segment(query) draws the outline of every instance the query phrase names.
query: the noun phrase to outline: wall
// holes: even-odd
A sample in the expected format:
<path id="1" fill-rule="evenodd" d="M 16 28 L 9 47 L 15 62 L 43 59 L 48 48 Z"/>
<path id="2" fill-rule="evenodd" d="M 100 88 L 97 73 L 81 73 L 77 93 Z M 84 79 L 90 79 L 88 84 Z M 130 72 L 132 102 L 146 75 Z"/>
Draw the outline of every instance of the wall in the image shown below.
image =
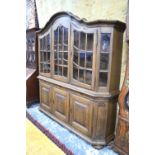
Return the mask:
<path id="1" fill-rule="evenodd" d="M 85 18 L 89 21 L 98 19 L 102 19 L 119 20 L 125 22 L 126 18 L 127 10 L 127 6 L 128 0 L 36 0 L 37 6 L 38 16 L 39 20 L 39 24 L 40 28 L 42 28 L 50 18 L 51 16 L 57 12 L 62 11 L 67 11 L 71 12 L 75 15 L 79 16 L 81 18 Z M 121 76 L 121 82 L 120 87 L 121 87 L 124 77 L 126 62 L 126 58 L 128 49 L 127 45 L 125 41 L 125 34 L 124 32 L 123 47 L 122 63 Z"/>

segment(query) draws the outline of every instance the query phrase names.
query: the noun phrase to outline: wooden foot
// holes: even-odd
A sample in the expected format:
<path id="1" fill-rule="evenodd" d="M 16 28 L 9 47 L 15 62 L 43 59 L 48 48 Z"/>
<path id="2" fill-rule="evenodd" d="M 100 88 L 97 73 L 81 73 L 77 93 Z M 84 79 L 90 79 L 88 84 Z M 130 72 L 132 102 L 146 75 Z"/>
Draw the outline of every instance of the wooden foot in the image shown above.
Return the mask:
<path id="1" fill-rule="evenodd" d="M 103 148 L 105 145 L 92 145 L 95 149 L 99 149 L 98 150 Z"/>

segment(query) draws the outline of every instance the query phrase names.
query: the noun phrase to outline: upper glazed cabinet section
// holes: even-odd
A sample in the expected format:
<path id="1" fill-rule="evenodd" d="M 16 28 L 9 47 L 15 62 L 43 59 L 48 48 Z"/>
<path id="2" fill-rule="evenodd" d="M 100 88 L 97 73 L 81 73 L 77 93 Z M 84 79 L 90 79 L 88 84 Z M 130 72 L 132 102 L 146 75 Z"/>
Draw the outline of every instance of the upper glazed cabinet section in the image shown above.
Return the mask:
<path id="1" fill-rule="evenodd" d="M 121 62 L 122 40 L 123 32 L 125 28 L 125 24 L 121 22 L 115 21 L 98 21 L 88 22 L 80 19 L 76 17 L 69 13 L 61 12 L 53 16 L 43 29 L 38 32 L 39 50 L 39 67 L 40 75 L 53 78 L 53 79 L 72 84 L 73 85 L 96 91 L 101 91 L 105 90 L 109 91 L 109 89 L 113 90 L 118 87 L 119 83 L 115 84 L 115 80 L 119 81 L 120 68 Z"/>

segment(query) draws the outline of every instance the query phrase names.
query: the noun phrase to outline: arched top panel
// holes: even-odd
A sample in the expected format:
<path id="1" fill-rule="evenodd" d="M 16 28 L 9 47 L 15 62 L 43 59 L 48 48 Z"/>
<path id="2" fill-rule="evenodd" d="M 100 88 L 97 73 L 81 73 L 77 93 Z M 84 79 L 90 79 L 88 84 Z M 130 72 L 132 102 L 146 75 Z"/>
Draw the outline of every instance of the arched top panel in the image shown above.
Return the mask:
<path id="1" fill-rule="evenodd" d="M 44 32 L 53 24 L 57 21 L 62 20 L 60 21 L 65 21 L 66 23 L 70 23 L 72 21 L 76 21 L 82 24 L 84 24 L 88 26 L 93 26 L 94 24 L 94 26 L 98 25 L 96 26 L 110 25 L 118 29 L 119 31 L 124 32 L 125 28 L 126 28 L 126 24 L 120 21 L 116 20 L 102 20 L 88 21 L 86 19 L 82 18 L 82 19 L 77 16 L 74 15 L 70 12 L 66 12 L 62 11 L 64 12 L 59 12 L 53 15 L 50 19 L 42 29 L 38 31 L 38 33 L 42 33 Z"/>

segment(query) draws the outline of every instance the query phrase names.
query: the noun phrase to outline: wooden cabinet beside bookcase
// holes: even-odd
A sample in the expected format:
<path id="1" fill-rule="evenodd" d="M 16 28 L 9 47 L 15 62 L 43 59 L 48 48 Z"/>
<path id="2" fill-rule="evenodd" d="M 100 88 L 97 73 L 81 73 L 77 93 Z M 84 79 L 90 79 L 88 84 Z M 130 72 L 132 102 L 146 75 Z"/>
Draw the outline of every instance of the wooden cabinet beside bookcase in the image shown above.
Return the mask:
<path id="1" fill-rule="evenodd" d="M 39 48 L 39 68 L 40 96 L 41 100 L 40 109 L 42 111 L 58 122 L 96 147 L 99 148 L 111 141 L 114 137 L 116 113 L 116 105 L 119 92 L 120 71 L 121 65 L 122 44 L 123 34 L 125 28 L 125 24 L 119 21 L 107 21 L 101 20 L 88 22 L 79 18 L 68 12 L 60 12 L 54 15 L 53 15 L 44 28 L 37 32 Z M 43 100 L 41 96 L 45 96 Z M 48 105 L 48 109 L 45 105 Z M 46 84 L 46 86 L 42 86 Z"/>

